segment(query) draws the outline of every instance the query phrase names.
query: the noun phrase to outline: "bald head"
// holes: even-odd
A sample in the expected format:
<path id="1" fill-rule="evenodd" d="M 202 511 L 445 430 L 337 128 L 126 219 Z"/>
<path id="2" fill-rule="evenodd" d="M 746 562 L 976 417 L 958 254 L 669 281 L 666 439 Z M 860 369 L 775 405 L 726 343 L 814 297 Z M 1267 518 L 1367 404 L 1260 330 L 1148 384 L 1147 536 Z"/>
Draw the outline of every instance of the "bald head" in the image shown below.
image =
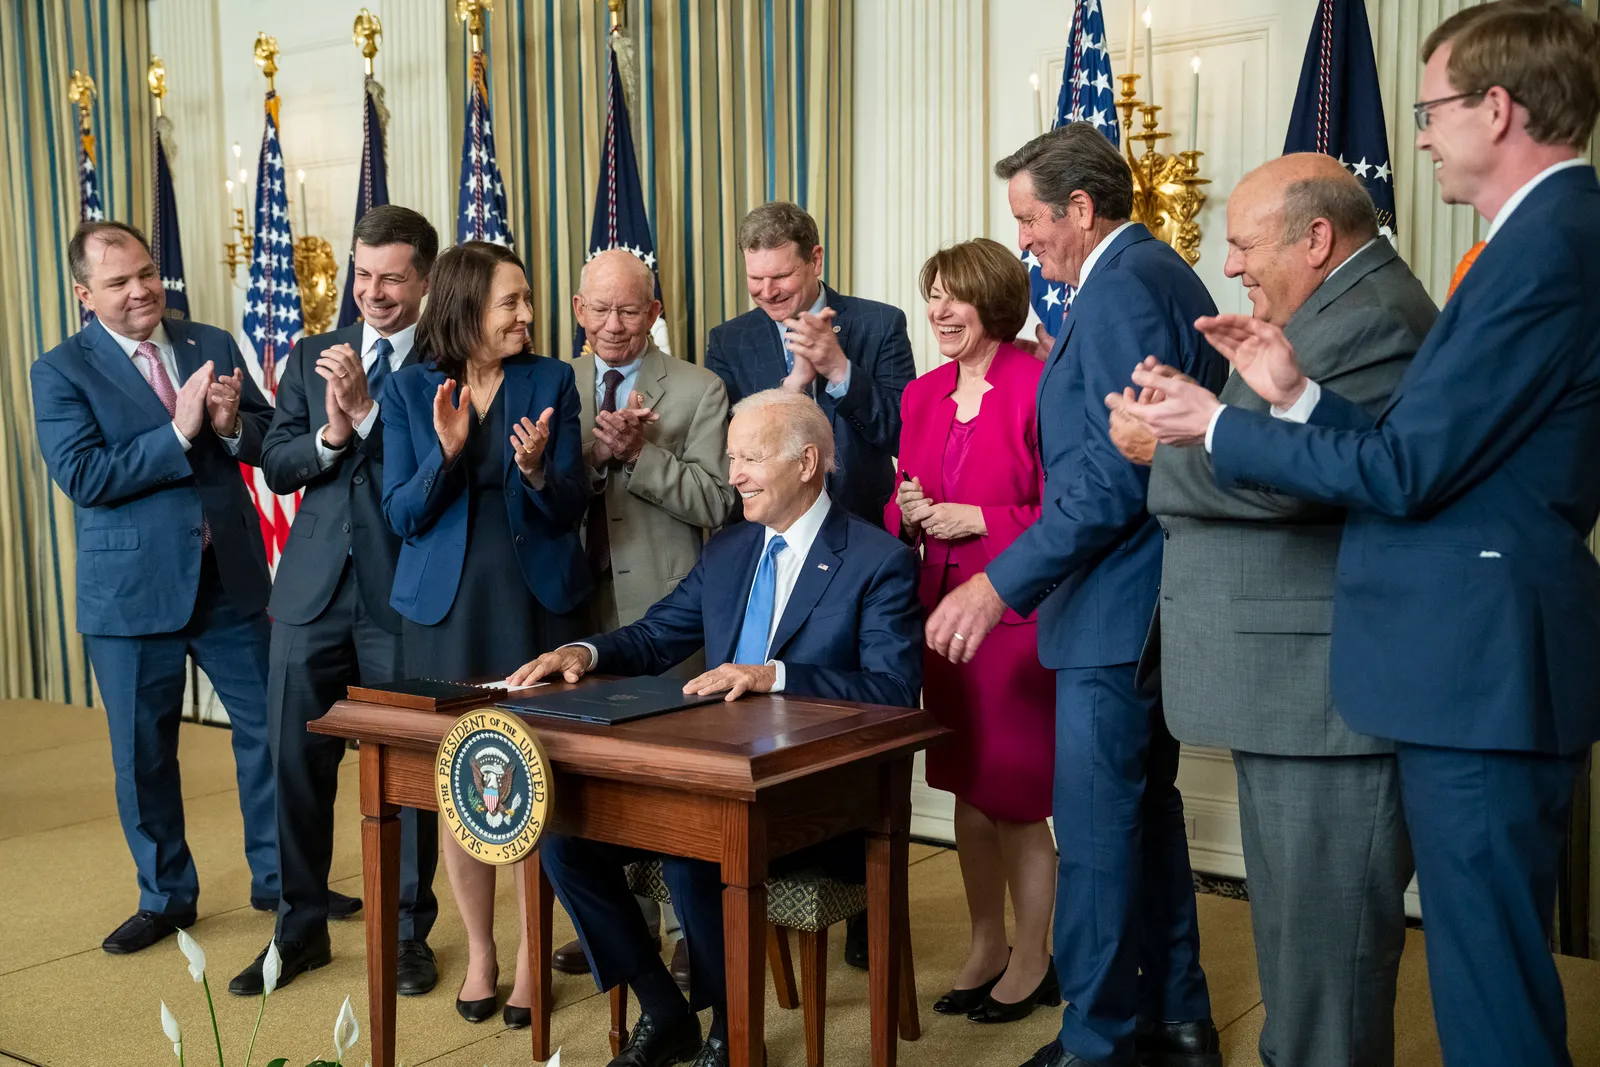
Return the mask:
<path id="1" fill-rule="evenodd" d="M 1241 278 L 1253 305 L 1255 317 L 1284 326 L 1303 303 L 1335 269 L 1379 233 L 1374 206 L 1362 184 L 1333 157 L 1318 153 L 1295 153 L 1273 160 L 1244 176 L 1227 202 L 1229 253 L 1224 273 Z"/>
<path id="2" fill-rule="evenodd" d="M 612 249 L 597 254 L 581 269 L 578 292 L 573 298 L 574 315 L 585 330 L 589 345 L 599 359 L 613 367 L 633 362 L 647 347 L 650 331 L 661 311 L 661 304 L 654 299 L 655 277 L 650 267 L 632 253 L 619 249 Z"/>

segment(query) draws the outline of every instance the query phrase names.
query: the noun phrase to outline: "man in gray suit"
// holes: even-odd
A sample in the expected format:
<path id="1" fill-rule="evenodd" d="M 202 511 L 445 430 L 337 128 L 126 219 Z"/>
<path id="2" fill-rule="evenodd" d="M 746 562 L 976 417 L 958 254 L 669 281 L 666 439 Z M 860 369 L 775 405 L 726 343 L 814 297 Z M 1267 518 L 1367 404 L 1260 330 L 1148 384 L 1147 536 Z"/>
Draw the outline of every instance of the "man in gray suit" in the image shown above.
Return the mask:
<path id="1" fill-rule="evenodd" d="M 1153 462 L 1147 502 L 1166 538 L 1159 604 L 1141 673 L 1159 676 L 1169 727 L 1185 743 L 1233 749 L 1261 989 L 1266 1013 L 1259 1054 L 1268 1067 L 1384 1067 L 1393 1063 L 1393 1004 L 1404 933 L 1403 894 L 1413 872 L 1391 743 L 1354 733 L 1343 723 L 1330 701 L 1327 663 L 1335 570 L 1344 512 L 1267 492 L 1218 490 L 1206 449 L 1158 447 L 1121 407 L 1137 401 L 1131 391 L 1106 399 L 1113 410 L 1112 437 L 1131 460 Z M 1257 318 L 1285 327 L 1309 377 L 1376 413 L 1395 386 L 1438 312 L 1421 285 L 1378 230 L 1373 205 L 1359 182 L 1332 157 L 1298 153 L 1270 162 L 1243 178 L 1228 202 L 1228 276 L 1242 278 Z M 1265 413 L 1269 405 L 1233 374 L 1220 394 L 1224 402 Z"/>
<path id="2" fill-rule="evenodd" d="M 586 549 L 595 584 L 592 606 L 597 631 L 609 632 L 637 621 L 694 567 L 707 533 L 721 527 L 735 510 L 737 495 L 728 482 L 726 387 L 715 373 L 664 354 L 651 339 L 651 329 L 661 311 L 652 270 L 630 252 L 614 249 L 600 253 L 584 266 L 573 302 L 575 316 L 586 332 L 587 350 L 572 364 L 580 397 L 584 457 L 590 469 L 593 495 L 585 527 Z M 587 973 L 590 964 L 575 940 L 554 952 L 552 966 L 565 973 Z M 687 986 L 687 955 L 681 941 L 673 956 L 673 976 Z M 658 930 L 662 917 L 655 902 L 640 897 L 648 928 Z M 685 666 L 704 662 L 695 656 Z M 686 678 L 701 672 L 694 666 Z"/>

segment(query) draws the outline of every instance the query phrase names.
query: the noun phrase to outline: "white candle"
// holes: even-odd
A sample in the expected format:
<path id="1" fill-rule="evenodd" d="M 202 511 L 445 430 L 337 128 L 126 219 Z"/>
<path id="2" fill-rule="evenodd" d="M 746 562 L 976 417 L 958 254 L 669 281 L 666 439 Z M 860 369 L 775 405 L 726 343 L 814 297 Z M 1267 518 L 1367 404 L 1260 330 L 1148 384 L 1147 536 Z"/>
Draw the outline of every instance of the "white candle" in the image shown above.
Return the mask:
<path id="1" fill-rule="evenodd" d="M 1154 61 L 1151 8 L 1146 7 L 1143 16 L 1146 40 L 1146 52 L 1147 80 L 1146 101 L 1151 104 L 1156 103 L 1156 91 L 1154 79 Z"/>
<path id="2" fill-rule="evenodd" d="M 304 169 L 298 169 L 297 174 L 301 220 L 302 236 L 309 236 L 309 228 L 307 222 L 305 191 L 305 173 Z"/>
<path id="3" fill-rule="evenodd" d="M 1136 73 L 1137 38 L 1136 29 L 1136 0 L 1128 0 L 1129 6 L 1127 56 L 1125 74 L 1132 75 Z"/>
<path id="4" fill-rule="evenodd" d="M 248 178 L 248 172 L 242 168 L 238 172 L 238 187 L 240 194 L 240 206 L 248 217 L 250 211 L 250 194 Z"/>
<path id="5" fill-rule="evenodd" d="M 1201 63 L 1201 58 L 1197 55 L 1192 59 L 1193 83 L 1191 113 L 1191 124 L 1189 144 L 1189 151 L 1197 150 L 1199 112 L 1199 74 Z"/>
<path id="6" fill-rule="evenodd" d="M 1043 133 L 1042 120 L 1042 103 L 1040 87 L 1040 80 L 1036 72 L 1028 75 L 1032 91 L 1033 101 L 1034 132 L 1037 137 Z"/>

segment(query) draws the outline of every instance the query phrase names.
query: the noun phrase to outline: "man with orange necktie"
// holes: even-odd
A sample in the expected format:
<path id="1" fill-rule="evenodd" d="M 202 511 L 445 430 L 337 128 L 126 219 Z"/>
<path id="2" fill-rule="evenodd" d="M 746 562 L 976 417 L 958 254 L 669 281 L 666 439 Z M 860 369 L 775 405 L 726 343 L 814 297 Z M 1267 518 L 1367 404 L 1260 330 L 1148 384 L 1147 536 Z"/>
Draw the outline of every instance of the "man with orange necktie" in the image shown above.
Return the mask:
<path id="1" fill-rule="evenodd" d="M 239 473 L 238 462 L 257 464 L 271 410 L 254 385 L 233 338 L 212 326 L 163 318 L 166 294 L 142 233 L 120 222 L 81 224 L 67 250 L 76 296 L 95 319 L 30 367 L 37 436 L 50 476 L 75 505 L 78 621 L 108 720 L 118 811 L 137 870 L 140 898 L 137 912 L 102 942 L 108 954 L 141 950 L 195 921 L 199 881 L 186 839 L 176 744 L 189 656 L 207 673 L 230 717 L 252 901 L 278 898 L 279 880 L 274 783 L 266 733 L 267 603 L 270 582 L 256 513 Z"/>
<path id="2" fill-rule="evenodd" d="M 1576 772 L 1600 732 L 1600 569 L 1585 542 L 1600 515 L 1600 483 L 1588 469 L 1600 437 L 1600 182 L 1581 154 L 1600 115 L 1600 29 L 1573 5 L 1552 0 L 1503 0 L 1465 9 L 1436 28 L 1425 44 L 1416 146 L 1430 154 L 1445 202 L 1472 204 L 1489 224 L 1485 244 L 1385 408 L 1375 418 L 1305 378 L 1281 329 L 1233 315 L 1197 323 L 1273 411 L 1268 417 L 1221 405 L 1206 391 L 1148 368 L 1134 374 L 1135 385 L 1160 387 L 1166 399 L 1130 408 L 1166 443 L 1206 446 L 1219 485 L 1264 487 L 1349 508 L 1336 587 L 1330 678 L 1337 707 L 1354 730 L 1395 740 L 1403 803 L 1419 877 L 1435 1013 L 1446 1065 L 1568 1066 L 1565 1004 L 1548 945 L 1562 845 Z"/>

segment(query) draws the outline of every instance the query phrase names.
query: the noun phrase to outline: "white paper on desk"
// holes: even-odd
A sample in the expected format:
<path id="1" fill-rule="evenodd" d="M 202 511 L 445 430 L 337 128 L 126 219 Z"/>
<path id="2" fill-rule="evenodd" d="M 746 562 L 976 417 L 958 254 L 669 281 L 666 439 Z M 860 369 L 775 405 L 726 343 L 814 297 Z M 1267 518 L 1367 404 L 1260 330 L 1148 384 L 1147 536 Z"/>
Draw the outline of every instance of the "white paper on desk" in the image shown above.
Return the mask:
<path id="1" fill-rule="evenodd" d="M 529 684 L 517 685 L 511 684 L 508 679 L 496 682 L 477 683 L 478 687 L 485 688 L 502 688 L 510 692 L 516 692 L 546 686 L 552 683 L 544 681 Z"/>

